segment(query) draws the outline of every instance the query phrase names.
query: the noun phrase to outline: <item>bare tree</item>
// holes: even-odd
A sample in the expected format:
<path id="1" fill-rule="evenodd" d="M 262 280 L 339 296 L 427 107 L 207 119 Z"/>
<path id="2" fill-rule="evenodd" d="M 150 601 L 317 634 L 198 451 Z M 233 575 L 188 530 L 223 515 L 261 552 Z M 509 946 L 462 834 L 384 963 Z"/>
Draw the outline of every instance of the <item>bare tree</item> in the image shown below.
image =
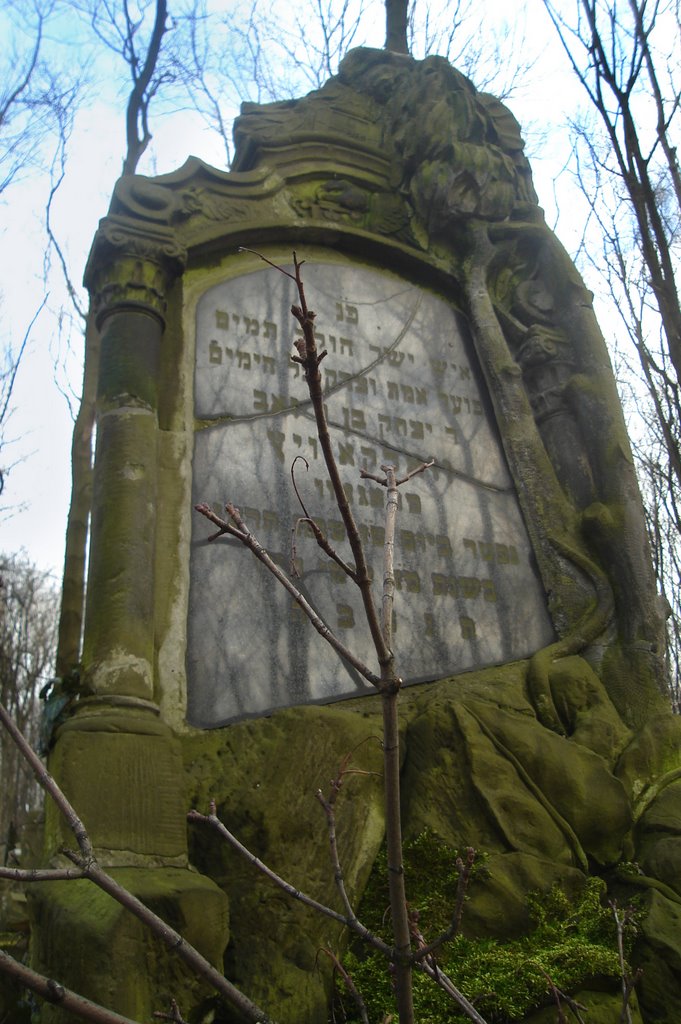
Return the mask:
<path id="1" fill-rule="evenodd" d="M 681 615 L 679 535 L 681 528 L 681 305 L 679 298 L 679 247 L 681 220 L 681 169 L 674 141 L 678 132 L 681 100 L 681 28 L 678 5 L 672 0 L 629 0 L 619 5 L 610 0 L 576 0 L 570 9 L 545 0 L 545 5 L 588 102 L 588 114 L 573 121 L 575 173 L 589 207 L 590 221 L 585 234 L 583 256 L 600 277 L 621 326 L 618 336 L 628 347 L 617 354 L 620 381 L 630 382 L 630 423 L 648 515 L 648 524 L 660 584 L 674 613 L 670 626 L 673 680 L 679 681 L 679 638 Z"/>
<path id="2" fill-rule="evenodd" d="M 231 122 L 242 100 L 263 103 L 294 98 L 310 88 L 319 89 L 337 70 L 339 63 L 352 46 L 385 47 L 421 58 L 436 53 L 445 57 L 473 79 L 480 90 L 491 90 L 502 99 L 508 98 L 530 71 L 534 60 L 520 44 L 525 33 L 522 15 L 511 22 L 482 23 L 474 0 L 446 0 L 436 7 L 423 3 L 382 3 L 377 0 L 311 0 L 292 9 L 268 0 L 250 0 L 250 4 L 220 12 L 207 0 L 187 0 L 178 17 L 188 44 L 176 56 L 190 103 L 222 140 L 227 164 L 232 160 Z"/>
<path id="3" fill-rule="evenodd" d="M 48 682 L 54 667 L 58 597 L 57 590 L 48 577 L 24 557 L 2 555 L 0 561 L 0 700 L 32 744 L 39 747 L 40 709 L 39 692 Z M 0 862 L 6 863 L 6 854 L 17 841 L 28 813 L 39 806 L 41 791 L 35 779 L 26 768 L 18 751 L 4 737 L 0 747 L 0 777 L 3 782 L 0 791 Z"/>
<path id="4" fill-rule="evenodd" d="M 44 57 L 45 39 L 51 19 L 55 13 L 54 1 L 28 3 L 23 0 L 10 0 L 6 14 L 20 28 L 15 28 L 3 48 L 2 71 L 0 78 L 0 196 L 29 170 L 45 164 L 45 142 L 58 134 L 66 112 L 70 109 L 73 96 L 73 85 Z"/>
<path id="5" fill-rule="evenodd" d="M 7 201 L 12 186 L 21 183 L 28 174 L 42 176 L 48 173 L 54 154 L 66 140 L 78 90 L 78 81 L 47 59 L 45 52 L 51 21 L 57 15 L 54 0 L 29 2 L 13 0 L 6 7 L 4 15 L 7 33 L 0 64 L 0 202 Z M 3 340 L 0 358 L 0 451 L 4 450 L 0 460 L 0 494 L 3 488 L 7 471 L 8 420 L 12 412 L 12 397 L 19 367 L 30 341 L 32 330 L 48 299 L 44 298 L 35 305 L 36 311 L 19 338 L 8 328 Z"/>

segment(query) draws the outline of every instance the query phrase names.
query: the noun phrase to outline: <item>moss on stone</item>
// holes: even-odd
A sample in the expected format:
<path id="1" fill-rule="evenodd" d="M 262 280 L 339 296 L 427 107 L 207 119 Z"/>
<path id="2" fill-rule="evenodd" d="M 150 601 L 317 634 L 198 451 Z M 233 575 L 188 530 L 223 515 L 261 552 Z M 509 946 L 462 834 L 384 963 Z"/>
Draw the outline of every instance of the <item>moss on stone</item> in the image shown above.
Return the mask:
<path id="1" fill-rule="evenodd" d="M 620 975 L 615 929 L 611 912 L 603 903 L 605 888 L 599 879 L 588 880 L 576 873 L 568 882 L 570 896 L 558 884 L 545 884 L 553 872 L 547 863 L 534 877 L 544 882 L 539 891 L 524 893 L 525 923 L 516 930 L 504 920 L 507 903 L 502 885 L 496 892 L 503 899 L 493 907 L 500 927 L 505 930 L 505 942 L 492 937 L 496 922 L 491 921 L 473 938 L 468 928 L 468 905 L 465 909 L 461 935 L 437 951 L 438 964 L 489 1021 L 497 1022 L 523 1021 L 531 1011 L 549 1002 L 547 975 L 561 991 L 571 993 L 594 981 L 616 992 Z M 418 924 L 428 942 L 447 927 L 456 889 L 455 852 L 432 833 L 423 833 L 405 845 L 405 871 L 410 894 L 410 908 L 419 912 Z M 357 946 L 344 962 L 367 1004 L 370 1020 L 380 1021 L 394 1009 L 390 976 L 382 957 Z M 420 1024 L 438 1024 L 466 1019 L 430 980 L 417 971 L 414 978 L 416 1015 Z M 386 857 L 383 851 L 378 859 L 359 911 L 361 920 L 371 929 L 384 934 L 385 908 L 388 902 Z M 493 876 L 500 863 L 497 857 L 495 863 L 486 860 L 470 882 L 471 903 L 475 902 L 475 889 Z M 342 999 L 350 1022 L 357 1019 L 348 999 Z"/>
<path id="2" fill-rule="evenodd" d="M 39 971 L 47 964 L 51 976 L 90 999 L 137 1020 L 149 1019 L 155 1010 L 168 1008 L 172 997 L 185 1007 L 191 1007 L 207 997 L 209 990 L 134 917 L 106 894 L 85 880 L 67 883 L 46 883 L 31 891 L 33 915 L 39 927 L 35 930 L 31 950 L 32 965 Z M 113 877 L 180 932 L 216 966 L 220 966 L 227 935 L 227 904 L 225 898 L 213 884 L 188 870 L 127 868 L 110 870 Z M 40 1024 L 70 1024 L 70 1017 L 56 1007 L 44 1006 L 40 1014 Z"/>

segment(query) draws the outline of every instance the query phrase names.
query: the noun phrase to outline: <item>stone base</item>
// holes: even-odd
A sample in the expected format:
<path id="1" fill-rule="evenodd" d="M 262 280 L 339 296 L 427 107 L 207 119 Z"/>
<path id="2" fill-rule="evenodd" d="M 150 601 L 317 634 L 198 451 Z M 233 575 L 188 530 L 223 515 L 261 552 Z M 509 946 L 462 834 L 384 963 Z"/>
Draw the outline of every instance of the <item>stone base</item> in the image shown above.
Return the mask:
<path id="1" fill-rule="evenodd" d="M 137 1021 L 151 1020 L 154 1011 L 168 1011 L 172 998 L 187 1012 L 211 996 L 211 990 L 195 978 L 180 961 L 129 912 L 87 880 L 39 885 L 30 891 L 34 923 L 31 954 L 32 966 L 82 995 Z M 112 868 L 111 875 L 179 932 L 219 969 L 228 939 L 228 905 L 225 895 L 212 881 L 187 869 Z M 42 1004 L 38 1018 L 41 1024 L 71 1024 L 73 1017 L 56 1007 Z"/>

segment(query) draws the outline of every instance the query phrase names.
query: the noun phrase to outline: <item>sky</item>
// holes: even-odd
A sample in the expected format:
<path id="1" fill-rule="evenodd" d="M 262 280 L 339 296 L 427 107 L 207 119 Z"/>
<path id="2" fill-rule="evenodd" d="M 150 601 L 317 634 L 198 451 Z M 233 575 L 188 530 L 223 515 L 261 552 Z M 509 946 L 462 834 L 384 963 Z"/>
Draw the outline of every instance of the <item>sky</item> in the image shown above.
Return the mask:
<path id="1" fill-rule="evenodd" d="M 5 433 L 4 465 L 9 466 L 0 515 L 0 551 L 21 551 L 58 581 L 62 571 L 64 536 L 70 492 L 70 443 L 82 365 L 82 345 L 78 329 L 69 331 L 59 310 L 67 302 L 59 269 L 54 263 L 48 275 L 48 298 L 31 331 L 12 395 L 12 415 Z M 90 86 L 79 109 L 69 142 L 67 173 L 53 205 L 54 226 L 75 283 L 79 284 L 99 218 L 106 214 L 112 187 L 120 171 L 123 148 L 122 70 L 112 55 L 99 52 L 95 89 Z M 516 0 L 517 16 L 527 16 L 532 28 L 525 37 L 526 51 L 539 55 L 525 85 L 508 103 L 524 127 L 540 202 L 552 227 L 557 220 L 554 181 L 559 182 L 561 217 L 557 232 L 569 250 L 577 244 L 575 233 L 580 218 L 570 213 L 579 198 L 563 170 L 570 140 L 564 125 L 565 108 L 576 103 L 579 94 L 539 1 L 534 7 Z M 42 220 L 46 191 L 44 178 L 30 171 L 0 200 L 0 344 L 18 344 L 45 297 L 44 264 L 45 238 Z M 152 119 L 153 141 L 139 168 L 144 174 L 164 173 L 179 167 L 190 153 L 224 168 L 224 144 L 193 111 L 186 109 Z M 374 45 L 381 45 L 382 25 L 376 23 Z M 67 17 L 58 31 L 63 35 L 72 23 Z M 493 17 L 494 3 L 486 8 L 486 17 Z"/>

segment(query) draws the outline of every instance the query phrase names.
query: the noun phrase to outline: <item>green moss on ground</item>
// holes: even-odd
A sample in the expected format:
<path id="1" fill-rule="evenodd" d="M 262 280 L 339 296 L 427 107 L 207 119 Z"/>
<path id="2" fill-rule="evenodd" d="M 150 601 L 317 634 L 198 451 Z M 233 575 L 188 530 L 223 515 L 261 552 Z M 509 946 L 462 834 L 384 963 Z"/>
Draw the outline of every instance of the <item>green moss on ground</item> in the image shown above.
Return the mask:
<path id="1" fill-rule="evenodd" d="M 489 938 L 470 938 L 465 935 L 465 910 L 463 933 L 441 948 L 437 956 L 439 966 L 492 1024 L 520 1021 L 549 1002 L 548 977 L 561 992 L 572 993 L 596 983 L 598 987 L 615 988 L 620 977 L 615 925 L 610 908 L 604 905 L 605 885 L 601 879 L 591 877 L 576 900 L 555 885 L 549 892 L 532 894 L 528 900 L 531 928 L 529 933 L 504 942 Z M 404 860 L 411 907 L 419 910 L 419 925 L 427 942 L 447 928 L 457 886 L 456 853 L 433 833 L 425 832 L 405 845 Z M 344 964 L 366 1002 L 370 1021 L 380 1021 L 395 1010 L 390 974 L 381 955 L 356 948 L 345 956 Z M 414 992 L 416 1016 L 420 1024 L 441 1024 L 468 1019 L 457 1013 L 450 999 L 423 973 L 414 972 Z M 380 934 L 385 934 L 388 893 L 386 854 L 381 851 L 358 914 L 364 925 Z M 352 1022 L 361 1020 L 347 992 L 338 992 L 339 1018 Z M 478 861 L 477 872 L 485 872 L 484 859 Z"/>

